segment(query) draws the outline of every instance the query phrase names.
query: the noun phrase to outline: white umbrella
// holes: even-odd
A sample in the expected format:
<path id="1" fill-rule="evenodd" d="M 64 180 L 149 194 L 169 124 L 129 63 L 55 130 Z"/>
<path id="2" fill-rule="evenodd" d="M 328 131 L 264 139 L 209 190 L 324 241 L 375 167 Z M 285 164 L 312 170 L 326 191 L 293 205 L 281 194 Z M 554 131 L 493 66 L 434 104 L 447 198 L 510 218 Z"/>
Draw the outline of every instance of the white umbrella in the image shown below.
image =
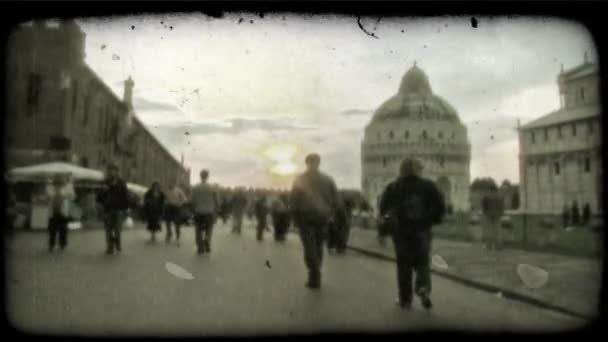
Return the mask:
<path id="1" fill-rule="evenodd" d="M 82 180 L 97 181 L 102 181 L 104 178 L 104 173 L 98 170 L 90 169 L 64 162 L 51 162 L 35 165 L 15 168 L 8 171 L 8 179 L 14 181 L 38 181 L 59 174 L 71 174 L 74 181 Z"/>

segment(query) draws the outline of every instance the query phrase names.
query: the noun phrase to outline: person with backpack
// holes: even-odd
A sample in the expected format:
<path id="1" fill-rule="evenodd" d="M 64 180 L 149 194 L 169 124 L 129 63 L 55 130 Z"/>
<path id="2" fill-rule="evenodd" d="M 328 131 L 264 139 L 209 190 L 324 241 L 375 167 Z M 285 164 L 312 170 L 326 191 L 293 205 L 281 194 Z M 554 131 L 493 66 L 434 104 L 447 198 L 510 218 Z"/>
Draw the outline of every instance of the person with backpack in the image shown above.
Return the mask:
<path id="1" fill-rule="evenodd" d="M 298 227 L 304 251 L 304 257 L 308 272 L 308 280 L 305 286 L 311 289 L 319 289 L 321 285 L 321 271 L 323 256 L 324 239 L 327 234 L 327 226 L 330 219 L 339 209 L 338 195 L 337 188 L 332 178 L 319 171 L 320 157 L 317 153 L 307 155 L 305 161 L 308 169 L 295 179 L 292 187 L 291 200 L 292 213 L 295 225 Z"/>
<path id="2" fill-rule="evenodd" d="M 397 272 L 399 295 L 397 304 L 402 308 L 411 309 L 413 295 L 412 282 L 413 271 L 416 275 L 414 292 L 419 297 L 424 308 L 429 309 L 433 306 L 430 297 L 431 289 L 430 266 L 431 231 L 432 225 L 440 223 L 445 213 L 445 204 L 442 194 L 433 182 L 420 176 L 422 166 L 420 162 L 413 158 L 406 158 L 401 164 L 399 177 L 388 185 L 381 196 L 379 209 L 381 217 L 384 222 L 381 226 L 387 228 L 380 230 L 381 236 L 391 235 L 397 259 Z"/>

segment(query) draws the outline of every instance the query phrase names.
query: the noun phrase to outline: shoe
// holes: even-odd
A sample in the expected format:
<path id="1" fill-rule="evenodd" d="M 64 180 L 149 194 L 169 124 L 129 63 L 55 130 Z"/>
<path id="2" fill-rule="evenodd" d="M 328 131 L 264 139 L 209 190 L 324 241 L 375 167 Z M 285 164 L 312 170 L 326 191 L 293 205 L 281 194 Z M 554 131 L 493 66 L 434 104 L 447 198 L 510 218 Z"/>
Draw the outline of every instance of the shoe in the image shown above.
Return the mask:
<path id="1" fill-rule="evenodd" d="M 310 289 L 320 289 L 321 287 L 320 283 L 312 282 L 308 281 L 305 286 Z"/>
<path id="2" fill-rule="evenodd" d="M 412 305 L 411 302 L 412 301 L 402 301 L 398 299 L 395 301 L 395 305 L 403 309 L 407 310 L 411 310 Z"/>
<path id="3" fill-rule="evenodd" d="M 420 296 L 420 299 L 423 307 L 428 310 L 432 308 L 432 303 L 428 295 L 424 294 Z"/>

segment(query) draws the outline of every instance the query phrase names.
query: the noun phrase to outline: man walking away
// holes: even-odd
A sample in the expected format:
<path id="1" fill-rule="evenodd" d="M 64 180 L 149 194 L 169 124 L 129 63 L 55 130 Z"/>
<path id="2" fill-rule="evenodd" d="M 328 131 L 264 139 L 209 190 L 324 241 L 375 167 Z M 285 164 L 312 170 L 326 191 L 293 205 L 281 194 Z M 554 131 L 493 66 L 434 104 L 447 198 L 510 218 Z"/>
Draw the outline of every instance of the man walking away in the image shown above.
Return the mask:
<path id="1" fill-rule="evenodd" d="M 308 278 L 307 287 L 313 289 L 319 289 L 321 285 L 321 270 L 322 266 L 324 242 L 327 232 L 327 225 L 330 218 L 336 211 L 338 204 L 336 186 L 332 178 L 319 171 L 320 161 L 320 156 L 315 153 L 307 156 L 305 160 L 308 169 L 296 178 L 292 187 L 291 199 L 294 222 L 299 229 L 300 235 L 304 250 L 304 257 L 308 272 Z"/>
<path id="2" fill-rule="evenodd" d="M 390 227 L 389 231 L 392 237 L 397 258 L 397 273 L 399 293 L 398 306 L 407 309 L 411 308 L 412 296 L 412 271 L 416 272 L 415 292 L 420 298 L 424 308 L 430 309 L 432 305 L 430 298 L 431 287 L 430 268 L 431 226 L 440 223 L 445 211 L 443 196 L 433 182 L 419 176 L 422 166 L 417 160 L 408 158 L 403 161 L 400 171 L 400 177 L 388 185 L 381 197 L 380 210 L 383 220 L 390 222 Z M 380 230 L 385 234 L 385 230 Z"/>
<path id="3" fill-rule="evenodd" d="M 255 213 L 257 221 L 257 234 L 256 236 L 258 241 L 262 241 L 264 232 L 267 228 L 267 222 L 268 208 L 264 194 L 260 194 L 255 204 Z"/>
<path id="4" fill-rule="evenodd" d="M 192 189 L 191 200 L 194 212 L 195 230 L 196 241 L 198 254 L 201 255 L 212 250 L 210 247 L 213 227 L 219 208 L 219 202 L 218 195 L 215 189 L 210 186 L 207 182 L 209 174 L 207 170 L 203 169 L 200 173 L 201 182 Z"/>
<path id="5" fill-rule="evenodd" d="M 498 188 L 491 188 L 490 192 L 483 197 L 482 202 L 482 211 L 484 219 L 485 233 L 486 248 L 489 250 L 495 250 L 500 248 L 501 239 L 499 223 L 504 211 L 504 201 L 498 192 Z"/>
<path id="6" fill-rule="evenodd" d="M 239 188 L 234 195 L 232 199 L 232 207 L 233 223 L 232 232 L 237 234 L 241 234 L 243 218 L 247 204 L 247 198 L 246 198 L 243 190 Z"/>
<path id="7" fill-rule="evenodd" d="M 121 252 L 121 231 L 122 225 L 126 217 L 129 203 L 128 198 L 128 192 L 125 182 L 119 178 L 117 165 L 109 165 L 107 171 L 104 187 L 99 196 L 98 200 L 104 208 L 104 219 L 107 247 L 106 254 L 113 254 L 115 250 Z"/>
<path id="8" fill-rule="evenodd" d="M 186 202 L 186 196 L 180 187 L 176 183 L 167 193 L 167 202 L 165 212 L 166 238 L 166 242 L 170 243 L 172 236 L 172 226 L 175 225 L 175 235 L 177 244 L 179 247 L 180 233 L 180 228 L 182 223 L 184 206 Z"/>

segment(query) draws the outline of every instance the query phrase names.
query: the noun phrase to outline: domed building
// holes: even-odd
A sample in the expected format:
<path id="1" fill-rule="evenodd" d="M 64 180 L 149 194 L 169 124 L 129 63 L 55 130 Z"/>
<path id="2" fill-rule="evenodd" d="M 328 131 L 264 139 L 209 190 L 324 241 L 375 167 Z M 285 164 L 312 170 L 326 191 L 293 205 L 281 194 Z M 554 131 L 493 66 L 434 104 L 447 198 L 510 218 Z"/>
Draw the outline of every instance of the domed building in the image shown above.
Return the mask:
<path id="1" fill-rule="evenodd" d="M 471 148 L 467 133 L 467 129 L 460 120 L 457 111 L 447 102 L 433 93 L 427 75 L 415 64 L 403 76 L 398 93 L 387 100 L 376 110 L 371 121 L 366 127 L 361 149 L 362 173 L 362 190 L 370 204 L 377 210 L 379 198 L 388 183 L 397 178 L 402 160 L 409 156 L 414 157 L 421 161 L 424 167 L 421 175 L 435 181 L 445 198 L 448 206 L 452 211 L 469 210 L 470 160 Z"/>

